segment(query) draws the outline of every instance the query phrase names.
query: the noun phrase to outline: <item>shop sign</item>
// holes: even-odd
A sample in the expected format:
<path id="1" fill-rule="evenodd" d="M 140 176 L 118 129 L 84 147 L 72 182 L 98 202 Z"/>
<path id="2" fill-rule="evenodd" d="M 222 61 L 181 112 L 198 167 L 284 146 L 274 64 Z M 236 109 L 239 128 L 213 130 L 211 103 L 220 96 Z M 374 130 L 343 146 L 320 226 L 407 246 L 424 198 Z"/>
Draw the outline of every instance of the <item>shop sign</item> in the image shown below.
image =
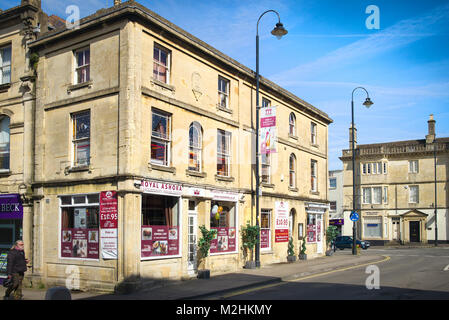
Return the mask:
<path id="1" fill-rule="evenodd" d="M 183 194 L 185 196 L 192 197 L 205 198 L 209 197 L 208 190 L 202 188 L 188 187 L 184 187 L 183 190 L 184 191 Z"/>
<path id="2" fill-rule="evenodd" d="M 23 217 L 23 208 L 21 200 L 19 194 L 3 194 L 5 195 L 0 195 L 0 219 L 22 219 Z"/>
<path id="3" fill-rule="evenodd" d="M 105 191 L 100 193 L 100 210 L 99 214 L 100 228 L 100 236 L 101 250 L 103 259 L 117 259 L 118 255 L 118 246 L 117 242 L 118 226 L 118 208 L 117 191 Z"/>
<path id="4" fill-rule="evenodd" d="M 275 242 L 287 242 L 289 241 L 288 237 L 289 231 L 288 232 L 289 224 L 289 202 L 279 201 L 281 202 L 275 202 Z"/>
<path id="5" fill-rule="evenodd" d="M 277 130 L 276 129 L 276 107 L 265 107 L 260 109 L 260 142 L 261 144 L 260 149 L 262 154 L 275 153 L 276 151 Z"/>
<path id="6" fill-rule="evenodd" d="M 182 185 L 174 183 L 165 182 L 161 182 L 149 180 L 142 180 L 141 183 L 140 189 L 145 193 L 176 196 L 181 196 L 183 193 L 183 189 Z"/>
<path id="7" fill-rule="evenodd" d="M 344 225 L 344 219 L 333 219 L 329 220 L 329 225 L 340 226 Z"/>
<path id="8" fill-rule="evenodd" d="M 212 200 L 219 201 L 237 202 L 239 198 L 239 194 L 237 193 L 230 192 L 217 190 L 211 190 L 211 192 Z"/>

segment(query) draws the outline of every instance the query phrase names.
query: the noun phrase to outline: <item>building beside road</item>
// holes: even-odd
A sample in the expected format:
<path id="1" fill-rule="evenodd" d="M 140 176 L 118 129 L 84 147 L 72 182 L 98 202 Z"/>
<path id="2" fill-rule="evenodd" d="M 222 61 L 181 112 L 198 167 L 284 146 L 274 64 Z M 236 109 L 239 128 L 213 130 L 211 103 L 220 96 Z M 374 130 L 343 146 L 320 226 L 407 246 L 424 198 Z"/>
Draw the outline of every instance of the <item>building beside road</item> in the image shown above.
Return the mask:
<path id="1" fill-rule="evenodd" d="M 449 199 L 448 195 L 449 141 L 448 137 L 436 137 L 435 122 L 432 114 L 428 121 L 428 133 L 424 139 L 360 145 L 356 145 L 356 208 L 361 218 L 358 222 L 358 236 L 365 240 L 370 240 L 371 244 L 404 243 L 435 243 L 435 228 L 438 228 L 437 242 L 449 242 Z M 344 205 L 344 217 L 349 216 L 352 209 L 352 152 L 350 148 L 342 151 L 344 183 L 343 189 Z M 355 144 L 358 138 L 355 134 Z"/>
<path id="2" fill-rule="evenodd" d="M 18 110 L 29 111 L 30 122 L 9 116 L 13 124 L 5 127 L 19 132 L 2 135 L 17 139 L 22 134 L 28 137 L 23 143 L 24 153 L 17 143 L 8 158 L 15 165 L 26 162 L 29 173 L 26 184 L 27 212 L 24 216 L 24 241 L 33 244 L 27 253 L 32 260 L 31 280 L 49 285 L 66 285 L 67 277 L 76 278 L 79 289 L 112 290 L 119 283 L 135 284 L 154 279 L 177 279 L 193 277 L 197 274 L 197 246 L 200 224 L 217 231 L 217 237 L 213 240 L 207 266 L 213 273 L 237 271 L 247 258 L 241 247 L 241 229 L 246 223 L 255 224 L 255 73 L 249 69 L 134 1 L 115 1 L 115 5 L 80 20 L 75 28 L 60 25 L 61 20 L 53 17 L 55 30 L 41 24 L 37 33 L 38 20 L 33 20 L 34 36 L 21 54 L 39 58 L 29 75 L 34 81 L 28 108 L 18 97 Z M 327 224 L 328 192 L 328 126 L 332 121 L 328 115 L 261 76 L 261 104 L 265 109 L 275 105 L 277 135 L 276 152 L 262 156 L 261 167 L 262 196 L 260 200 L 261 264 L 286 261 L 288 239 L 292 236 L 297 255 L 303 238 L 307 237 L 307 252 L 310 257 L 323 255 L 325 250 L 324 230 Z M 17 93 L 16 82 L 9 79 L 10 87 L 6 83 L 4 96 Z M 0 48 L 10 46 L 14 52 L 19 45 L 4 37 L 0 41 Z M 16 80 L 24 65 L 17 65 L 12 59 L 12 78 Z M 40 13 L 40 1 L 23 1 L 20 7 L 31 6 Z M 2 193 L 20 193 L 20 186 L 0 189 Z M 9 113 L 5 102 L 0 107 L 2 118 Z M 7 184 L 7 176 L 1 176 L 0 185 Z M 0 12 L 0 22 L 8 12 Z"/>

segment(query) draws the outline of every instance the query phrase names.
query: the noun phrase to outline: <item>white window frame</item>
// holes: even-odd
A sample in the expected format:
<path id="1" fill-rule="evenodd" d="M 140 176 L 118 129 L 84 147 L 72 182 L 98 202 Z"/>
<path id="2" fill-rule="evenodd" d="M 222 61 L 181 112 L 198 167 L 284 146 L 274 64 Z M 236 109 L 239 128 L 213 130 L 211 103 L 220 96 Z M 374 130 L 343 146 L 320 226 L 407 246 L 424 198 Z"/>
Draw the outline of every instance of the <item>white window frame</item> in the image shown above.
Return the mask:
<path id="1" fill-rule="evenodd" d="M 91 154 L 91 121 L 92 121 L 90 109 L 71 114 L 72 132 L 71 136 L 72 138 L 72 158 L 71 156 L 72 167 L 78 167 L 89 166 L 91 161 L 90 162 Z M 89 114 L 89 137 L 76 138 L 76 123 L 77 117 L 85 114 Z M 77 146 L 81 143 L 89 143 L 89 153 L 87 159 L 87 163 L 79 163 L 78 155 L 77 150 Z"/>
<path id="2" fill-rule="evenodd" d="M 289 158 L 289 187 L 292 188 L 296 188 L 296 156 L 292 153 Z M 293 167 L 292 164 L 292 159 L 293 161 Z"/>
<path id="3" fill-rule="evenodd" d="M 172 123 L 171 114 L 161 111 L 157 109 L 152 109 L 151 122 L 151 130 L 150 153 L 150 162 L 153 164 L 169 167 L 171 163 L 171 129 Z M 166 151 L 164 160 L 153 159 L 151 153 L 151 144 L 153 141 L 164 145 Z M 162 135 L 157 132 L 153 131 L 153 116 L 156 115 L 162 118 L 166 118 L 167 127 L 165 132 L 168 134 Z"/>
<path id="4" fill-rule="evenodd" d="M 417 185 L 410 185 L 409 188 L 409 203 L 419 203 L 419 186 Z M 416 190 L 416 194 L 413 194 L 412 189 L 415 190 Z"/>
<path id="5" fill-rule="evenodd" d="M 269 243 L 267 248 L 261 248 L 261 251 L 271 251 L 272 249 L 272 233 L 271 228 L 272 210 L 270 209 L 261 209 L 261 215 L 264 214 L 268 214 L 268 227 L 263 229 L 261 225 L 261 231 L 262 229 L 266 230 L 270 230 L 269 231 L 268 241 Z M 262 222 L 262 219 L 261 220 Z"/>
<path id="6" fill-rule="evenodd" d="M 335 177 L 330 177 L 329 180 L 329 188 L 332 189 L 336 189 L 337 187 L 337 178 Z M 332 185 L 331 181 L 335 181 L 335 186 L 332 186 Z"/>
<path id="7" fill-rule="evenodd" d="M 5 131 L 0 131 L 0 153 L 3 157 L 7 158 L 5 165 L 5 167 L 3 167 L 3 161 L 0 162 L 0 172 L 9 172 L 10 170 L 11 164 L 10 141 L 11 137 L 10 130 L 10 119 L 11 118 L 6 115 L 1 115 L 0 118 L 0 123 L 4 127 Z M 2 124 L 4 120 L 6 123 Z"/>
<path id="8" fill-rule="evenodd" d="M 269 184 L 271 183 L 271 153 L 261 154 L 261 164 L 262 168 L 261 172 L 262 174 L 261 179 L 262 183 Z M 265 175 L 267 178 L 268 179 L 264 180 L 264 170 L 268 173 Z"/>
<path id="9" fill-rule="evenodd" d="M 230 107 L 230 101 L 229 97 L 230 89 L 230 80 L 227 79 L 219 75 L 218 78 L 218 106 L 221 108 L 229 109 Z M 223 89 L 223 85 L 224 83 L 224 87 Z"/>
<path id="10" fill-rule="evenodd" d="M 217 176 L 226 177 L 231 177 L 231 153 L 232 147 L 231 143 L 232 141 L 232 137 L 231 132 L 225 131 L 226 130 L 217 129 Z M 218 170 L 218 158 L 220 157 L 225 160 L 225 164 L 226 168 L 225 170 L 228 174 L 221 174 Z M 219 150 L 219 146 L 223 140 L 223 136 L 225 140 L 225 145 L 221 147 L 221 151 Z"/>
<path id="11" fill-rule="evenodd" d="M 318 161 L 312 159 L 311 162 L 311 191 L 313 192 L 317 192 L 318 190 Z"/>
<path id="12" fill-rule="evenodd" d="M 166 84 L 170 84 L 171 72 L 171 51 L 168 49 L 156 43 L 154 43 L 153 54 L 153 79 L 154 79 L 161 82 Z M 155 73 L 155 66 L 157 71 L 159 67 L 165 68 L 166 73 L 166 77 L 165 81 L 161 78 L 158 75 L 158 71 L 155 78 L 154 71 Z M 161 52 L 165 53 L 167 56 L 167 61 L 165 65 L 161 62 Z M 154 50 L 158 50 L 158 55 L 156 58 Z"/>
<path id="13" fill-rule="evenodd" d="M 382 204 L 382 187 L 373 187 L 371 188 L 372 192 L 372 204 Z M 376 194 L 375 190 L 376 191 L 380 192 L 377 194 L 378 198 L 376 200 Z"/>
<path id="14" fill-rule="evenodd" d="M 419 173 L 419 160 L 409 160 L 409 173 Z"/>
<path id="15" fill-rule="evenodd" d="M 271 105 L 271 101 L 268 99 L 264 97 L 262 97 L 262 105 L 261 107 L 263 108 L 272 106 Z"/>
<path id="16" fill-rule="evenodd" d="M 362 165 L 362 174 L 365 174 L 363 175 L 367 174 L 367 165 L 368 164 L 364 163 Z"/>
<path id="17" fill-rule="evenodd" d="M 80 84 L 85 83 L 90 81 L 90 74 L 91 56 L 90 47 L 83 47 L 85 48 L 78 49 L 74 51 L 75 64 L 74 81 L 75 84 Z M 86 59 L 86 52 L 89 52 L 89 63 L 85 63 L 81 65 L 79 64 L 80 62 L 78 59 L 78 54 L 81 53 L 83 54 L 84 63 Z M 79 81 L 78 77 L 79 73 L 83 70 L 88 70 L 88 74 L 86 73 L 84 78 Z"/>
<path id="18" fill-rule="evenodd" d="M 372 202 L 372 198 L 371 187 L 362 187 L 362 203 L 365 204 L 371 204 Z"/>
<path id="19" fill-rule="evenodd" d="M 294 113 L 292 111 L 289 116 L 289 135 L 294 136 L 296 136 L 296 117 Z"/>
<path id="20" fill-rule="evenodd" d="M 388 170 L 388 163 L 387 162 L 383 162 L 383 174 L 387 174 Z"/>
<path id="21" fill-rule="evenodd" d="M 9 44 L 0 48 L 0 85 L 5 84 L 11 83 L 12 69 L 12 45 Z M 3 75 L 5 71 L 5 70 L 9 69 L 9 77 L 10 78 L 5 81 L 3 81 Z M 6 50 L 9 50 L 9 54 L 10 58 L 9 62 L 4 62 L 4 58 Z"/>
<path id="22" fill-rule="evenodd" d="M 382 193 L 383 202 L 384 204 L 388 204 L 388 186 L 383 186 L 383 195 Z"/>
<path id="23" fill-rule="evenodd" d="M 189 163 L 188 168 L 189 170 L 198 172 L 202 172 L 202 142 L 203 138 L 202 129 L 201 125 L 197 122 L 196 121 L 191 123 L 189 127 L 189 153 L 192 153 L 196 155 L 198 163 L 198 167 L 193 168 L 190 164 L 190 154 L 189 155 L 189 160 L 188 158 Z M 197 133 L 198 137 L 198 145 L 191 144 L 192 140 L 190 134 L 191 130 L 193 130 L 193 134 Z"/>
<path id="24" fill-rule="evenodd" d="M 318 144 L 317 143 L 317 124 L 313 122 L 311 122 L 311 143 L 314 145 Z"/>

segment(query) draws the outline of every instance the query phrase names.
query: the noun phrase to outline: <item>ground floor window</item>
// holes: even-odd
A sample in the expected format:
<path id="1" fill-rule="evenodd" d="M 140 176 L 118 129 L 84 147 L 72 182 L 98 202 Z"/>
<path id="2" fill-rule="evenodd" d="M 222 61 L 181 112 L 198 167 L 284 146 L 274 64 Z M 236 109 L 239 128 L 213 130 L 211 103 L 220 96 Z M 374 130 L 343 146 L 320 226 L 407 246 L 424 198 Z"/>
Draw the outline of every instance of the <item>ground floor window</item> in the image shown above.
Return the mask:
<path id="1" fill-rule="evenodd" d="M 232 252 L 236 251 L 236 217 L 235 204 L 234 202 L 212 201 L 211 205 L 210 230 L 217 230 L 215 238 L 211 241 L 210 253 Z"/>
<path id="2" fill-rule="evenodd" d="M 271 210 L 263 209 L 261 210 L 260 233 L 260 248 L 268 250 L 271 249 Z"/>
<path id="3" fill-rule="evenodd" d="M 317 216 L 318 215 L 309 213 L 307 216 L 307 242 L 309 243 L 316 242 L 317 240 Z"/>
<path id="4" fill-rule="evenodd" d="M 61 257 L 68 258 L 99 259 L 99 194 L 90 194 L 88 195 L 60 196 L 61 218 Z"/>
<path id="5" fill-rule="evenodd" d="M 153 257 L 174 256 L 179 255 L 179 198 L 166 196 L 157 195 L 143 194 L 142 199 L 141 246 L 141 258 Z"/>
<path id="6" fill-rule="evenodd" d="M 382 218 L 380 217 L 371 217 L 367 218 L 363 218 L 363 229 L 364 235 L 363 233 L 364 238 L 382 238 Z"/>

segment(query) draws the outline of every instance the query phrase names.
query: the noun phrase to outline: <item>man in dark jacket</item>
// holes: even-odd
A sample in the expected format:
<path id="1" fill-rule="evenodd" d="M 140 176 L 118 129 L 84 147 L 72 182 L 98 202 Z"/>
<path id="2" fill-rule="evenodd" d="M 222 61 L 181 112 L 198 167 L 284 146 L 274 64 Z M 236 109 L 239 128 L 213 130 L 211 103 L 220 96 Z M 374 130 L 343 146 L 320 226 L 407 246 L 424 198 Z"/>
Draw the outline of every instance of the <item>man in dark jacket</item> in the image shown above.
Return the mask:
<path id="1" fill-rule="evenodd" d="M 8 254 L 7 261 L 7 270 L 8 278 L 12 278 L 13 282 L 12 286 L 7 289 L 5 293 L 4 299 L 8 299 L 12 291 L 14 291 L 13 298 L 14 296 L 14 300 L 20 300 L 22 297 L 22 283 L 24 276 L 24 274 L 27 270 L 27 265 L 28 261 L 25 257 L 24 252 L 24 244 L 22 240 L 18 240 Z"/>

